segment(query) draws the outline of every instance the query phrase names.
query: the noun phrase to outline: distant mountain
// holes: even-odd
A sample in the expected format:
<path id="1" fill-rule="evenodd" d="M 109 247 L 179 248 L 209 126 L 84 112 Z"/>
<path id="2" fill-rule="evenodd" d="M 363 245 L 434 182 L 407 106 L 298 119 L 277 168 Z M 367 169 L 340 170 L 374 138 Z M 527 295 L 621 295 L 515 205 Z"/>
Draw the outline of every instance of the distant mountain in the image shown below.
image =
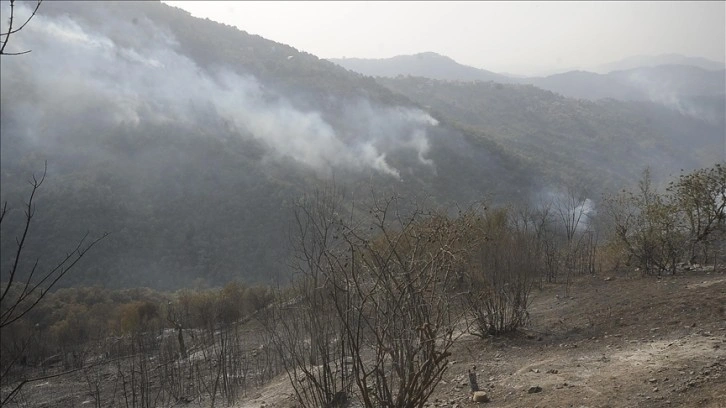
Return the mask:
<path id="1" fill-rule="evenodd" d="M 642 92 L 634 87 L 606 75 L 583 71 L 572 71 L 564 73 L 552 75 L 544 77 L 532 77 L 519 79 L 521 84 L 530 84 L 542 89 L 554 92 L 567 97 L 573 98 L 594 100 L 606 98 L 625 100 L 641 99 L 643 96 Z"/>
<path id="2" fill-rule="evenodd" d="M 693 66 L 685 65 L 658 65 L 658 66 L 634 68 L 634 69 L 609 72 L 607 76 L 640 90 L 651 99 L 659 99 L 656 95 L 665 93 L 674 94 L 685 97 L 706 96 L 723 96 L 726 92 L 726 69 L 714 70 L 707 70 Z"/>
<path id="3" fill-rule="evenodd" d="M 333 62 L 347 69 L 364 75 L 376 77 L 395 77 L 401 75 L 406 76 L 408 75 L 443 80 L 480 81 L 514 82 L 507 76 L 461 64 L 448 57 L 432 52 L 426 52 L 413 55 L 403 55 L 385 59 L 361 59 L 355 58 L 329 59 Z"/>
<path id="4" fill-rule="evenodd" d="M 602 74 L 583 71 L 574 71 L 542 77 L 517 77 L 500 74 L 460 64 L 448 57 L 429 52 L 413 55 L 405 55 L 384 59 L 330 59 L 335 63 L 349 70 L 373 77 L 394 78 L 400 76 L 420 77 L 448 81 L 491 81 L 499 83 L 513 83 L 528 84 L 572 98 L 594 100 L 609 98 L 627 101 L 648 101 L 662 104 L 681 112 L 698 116 L 704 120 L 718 121 L 721 116 L 720 103 L 726 91 L 726 71 L 717 63 L 701 58 L 690 58 L 672 54 L 655 57 L 633 57 L 611 65 L 612 67 L 639 64 L 644 65 Z M 713 70 L 703 68 L 698 65 L 717 68 Z M 661 65 L 677 61 L 682 64 Z"/>
<path id="5" fill-rule="evenodd" d="M 647 56 L 643 55 L 627 57 L 621 60 L 609 63 L 603 64 L 592 69 L 595 72 L 605 74 L 614 71 L 619 71 L 628 70 L 645 67 L 653 67 L 663 65 L 684 65 L 696 67 L 707 70 L 721 70 L 726 69 L 726 64 L 700 57 L 689 57 L 678 54 L 671 53 L 654 56 Z"/>
<path id="6" fill-rule="evenodd" d="M 583 183 L 591 188 L 614 182 L 611 187 L 636 179 L 645 166 L 650 166 L 659 177 L 666 177 L 682 168 L 694 168 L 724 160 L 723 139 L 726 129 L 722 114 L 720 121 L 711 123 L 689 115 L 678 112 L 656 103 L 640 101 L 625 102 L 612 99 L 593 101 L 572 99 L 529 85 L 486 83 L 466 83 L 409 77 L 411 78 L 378 78 L 379 82 L 394 91 L 427 106 L 431 111 L 465 127 L 478 129 L 501 144 L 538 170 L 570 183 Z"/>
<path id="7" fill-rule="evenodd" d="M 539 78 L 523 78 L 520 83 L 526 83 L 572 98 L 595 100 L 609 98 L 626 101 L 648 101 L 660 104 L 684 114 L 713 123 L 719 123 L 723 121 L 724 114 L 723 105 L 726 98 L 726 70 L 711 71 L 692 66 L 680 65 L 663 65 L 652 67 L 644 67 L 621 71 L 615 71 L 605 74 L 576 71 Z"/>

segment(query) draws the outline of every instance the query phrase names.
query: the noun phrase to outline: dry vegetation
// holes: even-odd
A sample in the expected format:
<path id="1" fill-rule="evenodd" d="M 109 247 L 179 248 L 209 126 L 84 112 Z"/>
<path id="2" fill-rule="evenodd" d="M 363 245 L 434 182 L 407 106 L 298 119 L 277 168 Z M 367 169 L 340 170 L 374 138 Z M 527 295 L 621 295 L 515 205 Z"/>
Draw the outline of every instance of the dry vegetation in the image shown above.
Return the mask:
<path id="1" fill-rule="evenodd" d="M 530 324 L 514 333 L 485 339 L 469 334 L 460 335 L 450 349 L 451 355 L 441 382 L 429 399 L 428 406 L 476 406 L 469 400 L 470 392 L 467 373 L 474 365 L 480 388 L 487 391 L 492 402 L 482 405 L 495 407 L 550 406 L 623 407 L 719 407 L 726 404 L 726 314 L 724 307 L 726 278 L 723 272 L 696 270 L 660 278 L 643 277 L 636 272 L 574 278 L 570 286 L 571 297 L 565 297 L 564 283 L 546 284 L 533 290 L 530 311 Z M 84 369 L 65 375 L 28 384 L 22 391 L 19 406 L 54 407 L 94 406 L 98 398 L 101 406 L 133 406 L 132 401 L 117 400 L 115 404 L 110 401 L 116 383 L 118 388 L 123 388 L 118 365 L 134 365 L 133 360 L 122 360 L 94 366 L 90 355 Z M 256 381 L 251 374 L 231 407 L 299 407 L 287 373 L 278 372 Z M 265 330 L 252 320 L 240 326 L 240 337 L 249 350 L 248 356 L 264 354 Z M 164 404 L 168 406 L 210 406 L 211 399 L 200 383 L 197 398 Z M 185 364 L 205 370 L 204 351 L 195 349 Z M 153 376 L 150 384 L 156 384 L 163 378 L 155 358 L 149 358 L 148 363 Z M 64 370 L 58 364 L 46 369 L 47 374 Z M 247 372 L 261 372 L 264 367 L 252 365 Z M 542 392 L 530 394 L 528 389 L 541 386 Z M 223 398 L 218 398 L 216 406 L 228 406 Z M 168 337 L 175 342 L 175 336 L 169 332 Z"/>
<path id="2" fill-rule="evenodd" d="M 2 403 L 11 406 L 71 406 L 78 405 L 144 407 L 180 405 L 231 406 L 255 399 L 271 384 L 279 384 L 266 403 L 310 407 L 413 407 L 469 405 L 468 373 L 479 375 L 481 386 L 497 404 L 516 406 L 567 401 L 596 406 L 654 405 L 685 401 L 708 405 L 724 402 L 721 395 L 724 329 L 724 286 L 722 258 L 726 177 L 720 165 L 682 176 L 661 195 L 651 185 L 646 171 L 637 190 L 608 198 L 606 216 L 598 221 L 588 209 L 585 197 L 570 190 L 558 200 L 534 208 L 476 207 L 450 215 L 406 202 L 397 196 L 371 198 L 370 205 L 356 208 L 333 188 L 303 197 L 295 206 L 295 280 L 278 290 L 231 283 L 220 289 L 190 290 L 167 294 L 141 290 L 114 292 L 93 287 L 28 294 L 26 282 L 12 282 L 3 289 L 3 314 L 26 311 L 2 327 Z M 594 227 L 610 226 L 610 238 L 598 244 Z"/>
<path id="3" fill-rule="evenodd" d="M 657 279 L 642 276 L 637 272 L 578 277 L 571 284 L 571 297 L 564 296 L 564 284 L 546 284 L 532 292 L 531 324 L 516 333 L 483 340 L 472 335 L 461 336 L 452 348 L 448 369 L 427 406 L 450 407 L 549 407 L 723 407 L 726 403 L 726 277 L 725 273 L 700 270 Z M 236 406 L 246 408 L 295 406 L 294 396 L 286 379 L 282 378 L 253 393 Z M 491 401 L 484 404 L 471 402 L 468 375 L 473 366 L 477 375 L 480 388 L 486 390 Z M 541 392 L 529 393 L 530 387 L 541 387 Z"/>

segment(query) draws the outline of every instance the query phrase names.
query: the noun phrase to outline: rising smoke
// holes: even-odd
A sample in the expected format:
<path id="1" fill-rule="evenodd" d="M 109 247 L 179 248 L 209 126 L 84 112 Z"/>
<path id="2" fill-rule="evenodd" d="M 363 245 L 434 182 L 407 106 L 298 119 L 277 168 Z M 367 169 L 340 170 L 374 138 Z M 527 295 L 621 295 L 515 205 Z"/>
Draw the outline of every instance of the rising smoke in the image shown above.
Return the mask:
<path id="1" fill-rule="evenodd" d="M 297 108 L 287 99 L 271 90 L 251 75 L 240 74 L 230 67 L 220 66 L 203 69 L 183 52 L 172 34 L 156 26 L 146 18 L 126 22 L 110 19 L 110 24 L 93 24 L 70 15 L 52 16 L 40 14 L 12 42 L 14 49 L 32 49 L 32 53 L 16 58 L 2 58 L 2 87 L 3 117 L 10 115 L 17 121 L 15 130 L 32 143 L 48 146 L 58 142 L 60 148 L 65 135 L 77 132 L 80 125 L 97 132 L 118 126 L 131 127 L 172 123 L 178 126 L 199 127 L 212 115 L 231 126 L 240 137 L 251 137 L 267 147 L 267 155 L 274 160 L 292 159 L 326 175 L 336 168 L 351 170 L 371 169 L 399 179 L 399 171 L 387 159 L 392 152 L 402 150 L 415 154 L 421 164 L 433 168 L 433 162 L 426 156 L 430 148 L 426 129 L 438 123 L 425 112 L 411 108 L 372 105 L 367 99 L 344 106 L 341 121 L 347 125 L 344 133 L 326 121 L 319 112 Z M 19 14 L 27 13 L 27 6 L 17 5 Z"/>
<path id="2" fill-rule="evenodd" d="M 712 125 L 723 126 L 724 113 L 722 104 L 704 103 L 692 97 L 696 95 L 708 95 L 717 100 L 723 100 L 724 94 L 723 70 L 719 79 L 719 73 L 703 72 L 703 84 L 697 81 L 685 83 L 684 78 L 692 77 L 686 72 L 681 76 L 665 71 L 661 72 L 657 68 L 631 69 L 624 77 L 626 84 L 634 87 L 640 91 L 646 100 L 665 106 L 685 116 L 706 122 Z M 687 69 L 698 70 L 697 68 L 681 67 L 661 67 L 677 71 Z M 712 89 L 704 87 L 704 83 L 713 85 Z"/>

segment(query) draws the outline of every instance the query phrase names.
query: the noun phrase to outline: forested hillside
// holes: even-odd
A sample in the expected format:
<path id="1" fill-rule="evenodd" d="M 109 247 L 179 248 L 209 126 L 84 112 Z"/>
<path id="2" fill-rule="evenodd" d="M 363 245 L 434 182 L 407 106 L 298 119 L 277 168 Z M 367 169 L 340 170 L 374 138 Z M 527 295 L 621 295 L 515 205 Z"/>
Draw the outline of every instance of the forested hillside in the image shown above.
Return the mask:
<path id="1" fill-rule="evenodd" d="M 644 167 L 649 166 L 658 179 L 662 179 L 683 169 L 691 169 L 718 162 L 724 158 L 724 119 L 715 122 L 702 120 L 659 104 L 640 101 L 618 101 L 610 99 L 594 101 L 572 99 L 528 85 L 501 84 L 489 82 L 439 81 L 423 78 L 403 78 L 378 78 L 379 82 L 394 91 L 400 93 L 463 126 L 481 130 L 542 172 L 567 183 L 578 181 L 600 189 L 621 185 L 637 178 Z"/>
<path id="2" fill-rule="evenodd" d="M 352 71 L 375 77 L 387 79 L 410 76 L 449 81 L 488 81 L 511 84 L 527 84 L 571 98 L 595 101 L 608 98 L 624 101 L 643 101 L 656 103 L 696 119 L 723 126 L 726 94 L 726 72 L 721 64 L 707 60 L 666 55 L 652 58 L 635 58 L 604 66 L 613 68 L 601 73 L 582 71 L 570 71 L 542 77 L 517 77 L 499 74 L 461 64 L 448 57 L 429 52 L 412 55 L 402 55 L 385 59 L 330 59 L 334 62 Z"/>
<path id="3" fill-rule="evenodd" d="M 47 2 L 13 45 L 19 49 L 33 49 L 30 54 L 2 59 L 1 160 L 2 199 L 10 209 L 3 225 L 3 236 L 12 238 L 22 228 L 22 204 L 30 191 L 27 181 L 48 165 L 47 179 L 36 195 L 37 210 L 27 248 L 27 262 L 38 258 L 42 268 L 62 256 L 88 231 L 92 237 L 110 233 L 60 285 L 101 284 L 111 287 L 149 286 L 161 289 L 223 284 L 233 279 L 268 282 L 289 277 L 289 233 L 292 202 L 305 193 L 333 182 L 347 191 L 348 200 L 365 201 L 376 192 L 396 192 L 412 199 L 426 199 L 432 206 L 465 206 L 484 199 L 494 203 L 526 202 L 561 185 L 579 186 L 594 194 L 634 179 L 645 166 L 651 166 L 656 177 L 713 163 L 722 157 L 723 122 L 709 123 L 650 103 L 609 101 L 589 102 L 570 99 L 530 86 L 436 81 L 418 78 L 373 79 L 295 49 L 156 2 Z M 2 266 L 12 262 L 14 239 L 2 239 Z"/>
<path id="4" fill-rule="evenodd" d="M 287 274 L 290 203 L 305 192 L 335 181 L 359 201 L 375 190 L 427 197 L 438 204 L 465 203 L 488 197 L 498 201 L 526 195 L 534 177 L 526 166 L 495 144 L 440 123 L 413 103 L 368 79 L 292 48 L 211 21 L 194 18 L 182 11 L 155 2 L 125 3 L 47 2 L 13 45 L 34 50 L 30 54 L 2 60 L 2 198 L 10 208 L 2 233 L 11 238 L 22 225 L 22 203 L 30 192 L 27 181 L 48 163 L 48 178 L 36 196 L 37 209 L 26 259 L 40 257 L 42 266 L 61 256 L 89 230 L 92 236 L 111 233 L 61 284 L 102 284 L 112 287 L 147 286 L 170 289 L 193 285 L 218 285 L 233 279 L 268 282 Z M 3 239 L 2 265 L 12 261 L 14 239 Z"/>

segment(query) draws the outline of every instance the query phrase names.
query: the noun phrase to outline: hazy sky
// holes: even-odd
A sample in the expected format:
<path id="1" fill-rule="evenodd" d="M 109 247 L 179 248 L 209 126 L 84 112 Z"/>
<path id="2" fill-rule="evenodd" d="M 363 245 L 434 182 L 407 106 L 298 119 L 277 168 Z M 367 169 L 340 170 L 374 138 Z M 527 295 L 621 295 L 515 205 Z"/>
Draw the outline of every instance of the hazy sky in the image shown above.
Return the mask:
<path id="1" fill-rule="evenodd" d="M 726 1 L 608 2 L 490 2 L 408 2 L 303 2 L 255 2 L 170 1 L 166 3 L 185 9 L 195 16 L 209 18 L 325 58 L 355 57 L 360 58 L 380 58 L 431 51 L 446 55 L 462 63 L 497 72 L 532 74 L 576 68 L 587 68 L 635 55 L 655 55 L 671 53 L 703 57 L 722 62 L 726 59 Z"/>

